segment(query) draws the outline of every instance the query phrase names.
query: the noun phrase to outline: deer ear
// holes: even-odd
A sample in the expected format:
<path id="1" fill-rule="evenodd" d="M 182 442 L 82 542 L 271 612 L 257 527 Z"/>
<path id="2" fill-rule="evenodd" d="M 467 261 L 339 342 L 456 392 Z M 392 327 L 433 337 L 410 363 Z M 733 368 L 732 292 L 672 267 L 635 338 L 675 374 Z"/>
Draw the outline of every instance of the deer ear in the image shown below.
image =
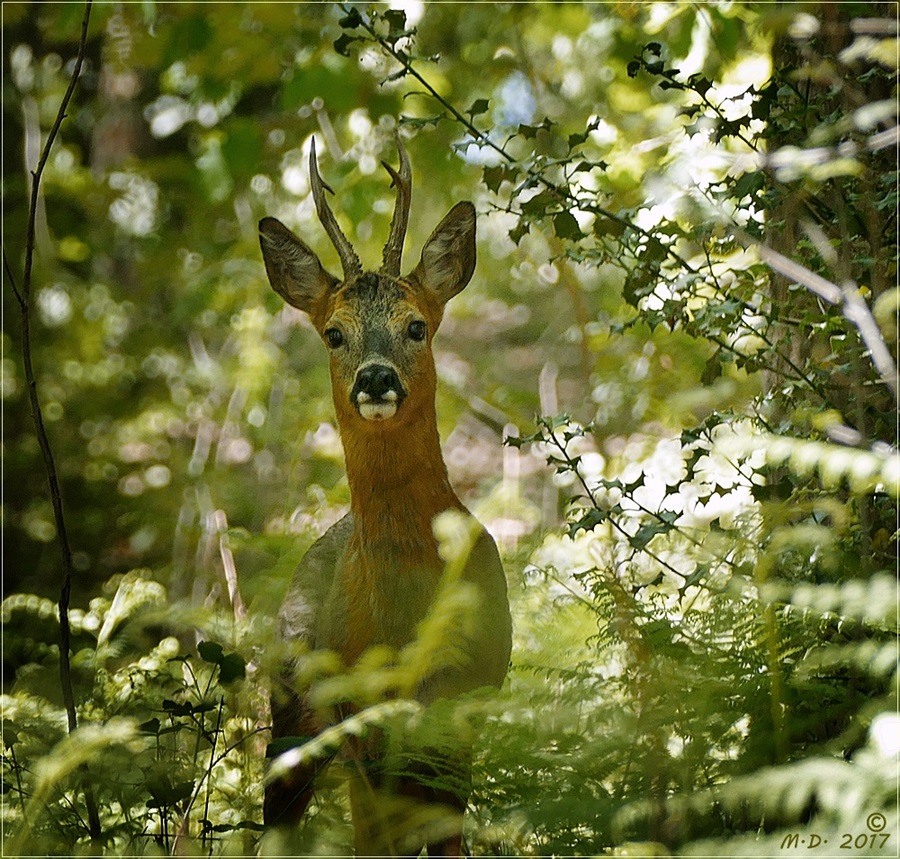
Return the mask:
<path id="1" fill-rule="evenodd" d="M 267 217 L 259 221 L 260 244 L 269 281 L 273 289 L 291 305 L 313 316 L 318 303 L 339 282 L 324 269 L 315 253 L 290 230 L 275 218 Z"/>
<path id="2" fill-rule="evenodd" d="M 410 277 L 430 291 L 442 305 L 462 290 L 468 283 L 474 271 L 476 259 L 475 234 L 475 209 L 471 202 L 460 202 L 450 210 L 434 231 L 424 246 L 420 260 Z"/>

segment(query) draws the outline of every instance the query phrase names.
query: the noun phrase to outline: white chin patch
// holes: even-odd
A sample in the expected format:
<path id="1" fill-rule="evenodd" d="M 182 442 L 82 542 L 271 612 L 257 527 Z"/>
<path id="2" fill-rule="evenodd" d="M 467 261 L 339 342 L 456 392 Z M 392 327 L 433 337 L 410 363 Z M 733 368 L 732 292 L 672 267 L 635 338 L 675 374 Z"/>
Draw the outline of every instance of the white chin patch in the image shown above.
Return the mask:
<path id="1" fill-rule="evenodd" d="M 397 410 L 397 406 L 395 402 L 380 402 L 376 403 L 368 402 L 359 404 L 359 411 L 362 417 L 367 420 L 378 421 L 386 420 L 394 416 Z"/>
<path id="2" fill-rule="evenodd" d="M 382 421 L 393 417 L 397 410 L 398 398 L 397 392 L 390 388 L 377 402 L 373 402 L 371 396 L 365 392 L 360 392 L 357 396 L 357 402 L 360 414 L 365 420 Z"/>

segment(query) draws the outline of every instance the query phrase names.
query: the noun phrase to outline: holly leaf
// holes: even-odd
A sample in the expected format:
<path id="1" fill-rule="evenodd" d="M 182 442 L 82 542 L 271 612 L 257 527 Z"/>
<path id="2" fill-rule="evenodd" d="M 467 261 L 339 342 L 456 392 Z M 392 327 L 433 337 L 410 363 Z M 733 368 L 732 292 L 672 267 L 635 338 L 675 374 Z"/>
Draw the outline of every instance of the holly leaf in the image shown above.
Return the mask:
<path id="1" fill-rule="evenodd" d="M 583 530 L 589 532 L 609 518 L 606 512 L 595 507 L 591 507 L 576 521 L 570 524 L 568 530 L 569 536 L 574 539 L 578 532 Z"/>
<path id="2" fill-rule="evenodd" d="M 384 17 L 389 26 L 389 35 L 393 37 L 404 35 L 406 28 L 406 13 L 401 9 L 390 9 L 384 13 Z"/>
<path id="3" fill-rule="evenodd" d="M 544 130 L 549 130 L 554 124 L 552 121 L 545 117 L 543 121 L 537 126 L 522 124 L 518 125 L 518 133 L 527 139 L 532 139 L 536 137 L 539 131 Z"/>
<path id="4" fill-rule="evenodd" d="M 697 74 L 690 76 L 689 81 L 691 88 L 700 95 L 704 96 L 708 90 L 712 87 L 712 82 L 704 76 Z"/>
<path id="5" fill-rule="evenodd" d="M 708 359 L 701 374 L 701 383 L 705 386 L 712 385 L 722 374 L 722 362 L 719 350 Z"/>
<path id="6" fill-rule="evenodd" d="M 763 188 L 765 183 L 765 174 L 761 171 L 756 171 L 744 174 L 734 183 L 733 194 L 735 199 L 739 200 L 747 196 L 751 196 L 755 194 Z"/>
<path id="7" fill-rule="evenodd" d="M 589 161 L 583 160 L 574 168 L 574 172 L 586 172 L 596 168 L 605 171 L 608 167 L 607 162 L 601 160 L 599 161 Z"/>
<path id="8" fill-rule="evenodd" d="M 542 191 L 521 204 L 521 208 L 523 213 L 528 215 L 539 216 L 546 214 L 548 207 L 552 206 L 555 201 L 553 195 L 546 191 Z"/>
<path id="9" fill-rule="evenodd" d="M 362 19 L 359 12 L 356 8 L 350 8 L 348 14 L 339 20 L 338 23 L 342 28 L 352 29 L 362 25 Z"/>
<path id="10" fill-rule="evenodd" d="M 508 178 L 509 172 L 507 168 L 503 165 L 497 165 L 483 168 L 483 179 L 484 183 L 492 192 L 497 193 L 502 182 Z"/>
<path id="11" fill-rule="evenodd" d="M 526 221 L 520 220 L 516 227 L 509 231 L 510 238 L 517 246 L 523 237 L 529 232 L 530 226 Z"/>
<path id="12" fill-rule="evenodd" d="M 570 150 L 586 141 L 590 133 L 590 128 L 581 133 L 573 133 L 568 136 L 568 146 Z"/>
<path id="13" fill-rule="evenodd" d="M 353 42 L 358 41 L 360 37 L 343 34 L 334 41 L 333 45 L 334 49 L 337 53 L 347 57 L 349 56 L 349 47 Z"/>
<path id="14" fill-rule="evenodd" d="M 677 513 L 673 515 L 671 511 L 662 511 L 659 515 L 659 519 L 646 523 L 639 528 L 635 535 L 629 537 L 629 542 L 632 547 L 639 550 L 643 550 L 656 535 L 668 533 L 673 529 L 673 520 L 677 517 Z"/>
<path id="15" fill-rule="evenodd" d="M 584 234 L 581 230 L 575 217 L 569 211 L 563 211 L 555 215 L 553 219 L 554 227 L 557 236 L 562 239 L 578 240 L 584 237 Z"/>

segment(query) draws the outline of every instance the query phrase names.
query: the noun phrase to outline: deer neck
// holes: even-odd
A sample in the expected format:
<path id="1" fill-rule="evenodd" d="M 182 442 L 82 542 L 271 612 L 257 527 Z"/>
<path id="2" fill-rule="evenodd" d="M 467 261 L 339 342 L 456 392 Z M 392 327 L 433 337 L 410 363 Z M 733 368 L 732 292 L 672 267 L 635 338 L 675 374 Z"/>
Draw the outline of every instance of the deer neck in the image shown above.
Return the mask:
<path id="1" fill-rule="evenodd" d="M 342 422 L 341 428 L 356 536 L 363 547 L 392 546 L 402 553 L 436 555 L 432 526 L 433 517 L 448 509 L 463 509 L 450 485 L 437 431 L 434 405 L 429 409 L 422 409 L 415 417 L 395 427 L 378 425 Z"/>

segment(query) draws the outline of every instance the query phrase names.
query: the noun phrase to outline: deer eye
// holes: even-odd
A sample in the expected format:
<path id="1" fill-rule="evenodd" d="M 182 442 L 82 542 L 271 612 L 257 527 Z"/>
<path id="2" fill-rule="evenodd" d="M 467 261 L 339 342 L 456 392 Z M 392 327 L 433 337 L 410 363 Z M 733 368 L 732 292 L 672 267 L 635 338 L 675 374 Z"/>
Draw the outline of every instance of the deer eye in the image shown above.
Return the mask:
<path id="1" fill-rule="evenodd" d="M 329 328 L 324 331 L 324 337 L 329 347 L 333 349 L 340 347 L 344 342 L 344 337 L 340 330 L 336 328 Z"/>
<path id="2" fill-rule="evenodd" d="M 421 341 L 425 339 L 427 331 L 426 323 L 421 320 L 414 320 L 409 324 L 408 331 L 408 335 L 412 340 Z"/>

